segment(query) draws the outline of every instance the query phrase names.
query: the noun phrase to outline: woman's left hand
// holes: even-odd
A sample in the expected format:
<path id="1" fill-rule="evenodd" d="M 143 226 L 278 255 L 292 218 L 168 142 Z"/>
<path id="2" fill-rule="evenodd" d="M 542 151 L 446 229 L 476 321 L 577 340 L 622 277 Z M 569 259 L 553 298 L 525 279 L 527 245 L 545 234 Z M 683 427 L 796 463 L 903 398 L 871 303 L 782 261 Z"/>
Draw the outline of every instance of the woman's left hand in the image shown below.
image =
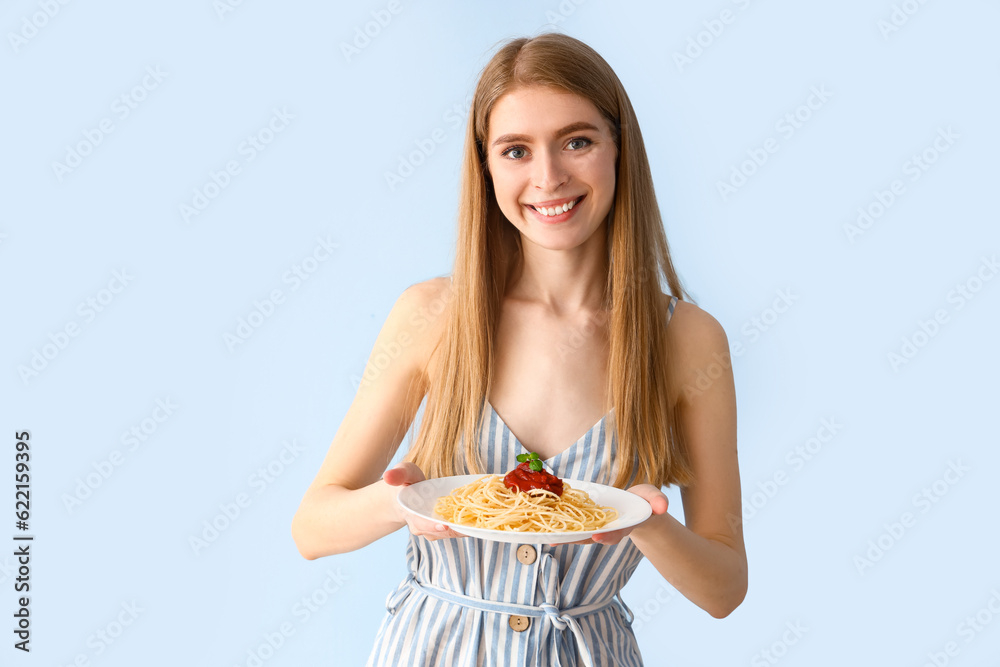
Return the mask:
<path id="1" fill-rule="evenodd" d="M 666 514 L 668 506 L 668 497 L 658 488 L 649 484 L 640 484 L 626 490 L 645 499 L 650 505 L 652 509 L 652 516 L 642 523 L 623 529 L 596 534 L 588 539 L 565 543 L 566 544 L 616 544 L 633 531 L 659 515 Z"/>

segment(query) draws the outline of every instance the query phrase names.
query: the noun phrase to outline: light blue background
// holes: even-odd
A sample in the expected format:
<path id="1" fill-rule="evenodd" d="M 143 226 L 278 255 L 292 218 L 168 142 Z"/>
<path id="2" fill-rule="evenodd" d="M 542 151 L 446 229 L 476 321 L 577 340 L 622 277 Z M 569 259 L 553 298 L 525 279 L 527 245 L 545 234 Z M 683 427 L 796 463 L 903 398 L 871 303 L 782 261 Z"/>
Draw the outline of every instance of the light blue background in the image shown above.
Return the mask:
<path id="1" fill-rule="evenodd" d="M 720 321 L 742 353 L 734 359 L 750 585 L 745 603 L 721 621 L 682 598 L 644 561 L 626 591 L 647 665 L 772 665 L 760 651 L 773 649 L 782 665 L 920 665 L 955 642 L 948 665 L 984 665 L 1000 653 L 999 574 L 996 568 L 997 334 L 1000 279 L 975 284 L 982 262 L 1000 252 L 996 207 L 1000 6 L 995 1 L 803 3 L 785 0 L 695 3 L 607 2 L 400 3 L 401 10 L 351 59 L 341 51 L 387 2 L 336 4 L 247 0 L 221 17 L 210 0 L 164 3 L 70 2 L 46 20 L 39 1 L 15 0 L 3 9 L 0 264 L 3 333 L 1 494 L 12 511 L 14 431 L 30 429 L 32 446 L 32 653 L 25 656 L 4 641 L 3 664 L 69 665 L 81 653 L 95 665 L 239 665 L 284 623 L 295 631 L 263 665 L 361 665 L 369 652 L 388 592 L 404 574 L 402 530 L 358 552 L 306 562 L 290 538 L 291 519 L 350 403 L 378 331 L 397 296 L 410 284 L 452 272 L 460 149 L 466 105 L 480 69 L 499 40 L 556 28 L 590 43 L 616 69 L 637 109 L 676 266 L 697 302 Z M 241 169 L 205 210 L 186 222 L 178 210 L 232 159 Z M 248 340 L 231 350 L 223 338 L 276 288 L 285 299 Z M 188 541 L 241 493 L 251 501 L 213 543 L 196 554 Z M 897 178 L 906 189 L 853 244 L 844 229 Z M 52 166 L 107 117 L 115 128 L 61 181 Z M 779 148 L 725 201 L 716 186 L 771 137 Z M 64 499 L 117 449 L 123 463 L 71 512 Z M 384 177 L 438 128 L 443 141 L 393 190 Z M 945 128 L 959 136 L 915 182 L 905 166 Z M 297 290 L 283 276 L 316 249 L 318 236 L 338 247 Z M 276 108 L 295 116 L 251 162 L 240 144 L 267 126 Z M 806 102 L 813 86 L 831 93 L 793 135 L 787 138 L 775 124 Z M 151 418 L 160 398 L 178 407 L 132 452 L 121 434 Z M 167 73 L 123 119 L 114 101 L 141 84 L 148 67 Z M 842 426 L 801 468 L 787 457 L 817 434 L 825 418 Z M 72 322 L 80 328 L 35 376 L 18 373 Z M 14 610 L 13 557 L 0 555 L 0 609 L 7 619 Z M 252 477 L 294 440 L 302 450 L 264 487 Z M 133 601 L 142 612 L 109 646 L 95 639 Z M 915 336 L 922 348 L 895 369 L 888 356 Z M 904 5 L 915 13 L 890 34 L 878 27 Z M 684 67 L 674 60 L 691 39 L 708 45 Z M 879 539 L 890 548 L 868 568 L 857 563 Z M 979 291 L 959 309 L 952 290 L 970 281 Z M 928 338 L 919 327 L 941 308 L 948 319 Z M 79 303 L 114 296 L 90 322 Z M 122 269 L 132 278 L 118 294 L 102 292 Z M 897 540 L 887 529 L 907 511 L 914 519 Z M 714 37 L 705 26 L 725 10 L 731 21 Z M 784 313 L 768 312 L 781 290 L 794 296 Z M 306 616 L 299 600 L 314 595 L 325 601 Z M 943 482 L 951 461 L 969 469 Z M 683 517 L 678 493 L 670 491 L 671 513 Z M 938 482 L 934 504 L 917 495 Z M 982 610 L 978 632 L 962 623 Z M 15 532 L 10 511 L 0 541 Z M 9 34 L 34 34 L 16 45 Z"/>

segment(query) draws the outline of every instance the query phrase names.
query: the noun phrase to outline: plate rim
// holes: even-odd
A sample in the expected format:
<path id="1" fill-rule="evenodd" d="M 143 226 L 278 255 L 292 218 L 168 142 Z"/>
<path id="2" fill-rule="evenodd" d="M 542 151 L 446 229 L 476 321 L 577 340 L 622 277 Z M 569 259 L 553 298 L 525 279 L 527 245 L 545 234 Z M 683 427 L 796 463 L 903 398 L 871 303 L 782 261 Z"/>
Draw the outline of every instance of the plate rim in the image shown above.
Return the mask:
<path id="1" fill-rule="evenodd" d="M 447 488 L 450 490 L 479 479 L 500 473 L 485 473 L 432 478 L 401 487 L 396 495 L 397 503 L 407 512 L 425 519 L 446 525 L 464 536 L 485 540 L 525 544 L 557 544 L 586 539 L 598 534 L 611 532 L 636 525 L 648 519 L 652 514 L 652 508 L 645 499 L 624 489 L 594 482 L 569 478 L 561 478 L 573 487 L 591 493 L 591 487 L 599 489 L 604 493 L 609 492 L 630 494 L 635 500 L 645 503 L 640 512 L 643 516 L 624 525 L 613 525 L 621 519 L 616 519 L 607 525 L 593 531 L 565 531 L 560 533 L 504 531 L 494 529 L 476 528 L 447 521 L 435 515 L 432 510 L 430 514 L 419 511 L 406 504 L 406 496 L 420 493 L 418 488 L 434 488 L 448 480 L 452 480 Z M 442 493 L 437 493 L 435 499 L 441 497 Z"/>

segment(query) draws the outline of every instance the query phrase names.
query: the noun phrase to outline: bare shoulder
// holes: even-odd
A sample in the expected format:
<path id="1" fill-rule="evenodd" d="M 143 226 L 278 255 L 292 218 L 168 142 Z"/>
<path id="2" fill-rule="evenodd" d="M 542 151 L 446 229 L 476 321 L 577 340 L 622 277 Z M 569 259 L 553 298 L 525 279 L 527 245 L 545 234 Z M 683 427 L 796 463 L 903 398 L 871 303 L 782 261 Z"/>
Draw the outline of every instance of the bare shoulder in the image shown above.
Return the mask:
<path id="1" fill-rule="evenodd" d="M 667 328 L 668 335 L 674 344 L 681 346 L 690 351 L 707 347 L 717 351 L 721 343 L 728 349 L 728 339 L 724 329 L 717 319 L 697 305 L 686 301 L 678 300 Z"/>
<path id="2" fill-rule="evenodd" d="M 685 395 L 684 389 L 704 382 L 704 376 L 710 374 L 717 377 L 721 374 L 731 375 L 731 364 L 729 342 L 725 330 L 715 317 L 695 304 L 679 300 L 667 327 L 667 337 L 670 348 L 672 385 L 678 398 L 683 399 Z"/>
<path id="3" fill-rule="evenodd" d="M 451 301 L 452 293 L 451 279 L 447 276 L 443 276 L 416 283 L 407 288 L 400 297 L 400 301 L 412 321 L 417 322 L 416 327 L 422 331 L 426 328 L 432 328 L 441 325 L 446 318 L 442 317 L 448 310 Z"/>
<path id="4" fill-rule="evenodd" d="M 451 290 L 451 280 L 449 276 L 440 276 L 416 283 L 404 290 L 403 294 L 408 296 L 415 301 L 419 301 L 421 305 L 428 306 L 436 299 L 443 299 L 447 300 L 450 296 Z"/>
<path id="5" fill-rule="evenodd" d="M 413 284 L 406 288 L 397 300 L 390 318 L 392 322 L 392 341 L 400 349 L 412 348 L 409 356 L 416 368 L 425 369 L 437 345 L 446 322 L 452 295 L 451 279 L 447 276 L 433 278 Z"/>
<path id="6" fill-rule="evenodd" d="M 355 396 L 336 433 L 321 467 L 310 489 L 332 484 L 351 489 L 358 489 L 377 480 L 394 455 L 413 420 L 426 389 L 425 374 L 426 351 L 431 345 L 431 339 L 447 303 L 443 288 L 448 279 L 433 279 L 411 285 L 401 292 L 389 312 L 373 346 Z"/>

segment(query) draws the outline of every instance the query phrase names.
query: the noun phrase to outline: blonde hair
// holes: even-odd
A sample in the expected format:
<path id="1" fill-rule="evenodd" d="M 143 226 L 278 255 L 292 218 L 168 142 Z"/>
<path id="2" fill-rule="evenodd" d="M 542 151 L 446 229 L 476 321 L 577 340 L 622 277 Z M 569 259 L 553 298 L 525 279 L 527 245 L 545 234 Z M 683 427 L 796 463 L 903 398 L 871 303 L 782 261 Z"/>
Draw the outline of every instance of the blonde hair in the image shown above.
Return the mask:
<path id="1" fill-rule="evenodd" d="M 673 267 L 641 134 L 631 103 L 619 79 L 604 59 L 585 43 L 561 33 L 509 40 L 495 53 L 480 75 L 470 112 L 463 151 L 456 255 L 447 325 L 438 343 L 442 356 L 428 382 L 428 393 L 419 433 L 404 459 L 416 463 L 429 478 L 471 472 L 486 473 L 479 452 L 482 421 L 492 383 L 497 324 L 510 270 L 520 255 L 520 234 L 501 214 L 488 175 L 485 150 L 491 109 L 503 95 L 520 86 L 542 85 L 574 93 L 592 102 L 610 124 L 618 152 L 614 201 L 606 223 L 609 266 L 605 293 L 610 339 L 608 394 L 612 398 L 618 461 L 636 461 L 634 466 L 618 466 L 614 485 L 623 488 L 631 478 L 658 486 L 691 483 L 692 475 L 668 389 L 667 302 L 661 291 L 661 274 L 672 296 L 687 297 Z"/>

